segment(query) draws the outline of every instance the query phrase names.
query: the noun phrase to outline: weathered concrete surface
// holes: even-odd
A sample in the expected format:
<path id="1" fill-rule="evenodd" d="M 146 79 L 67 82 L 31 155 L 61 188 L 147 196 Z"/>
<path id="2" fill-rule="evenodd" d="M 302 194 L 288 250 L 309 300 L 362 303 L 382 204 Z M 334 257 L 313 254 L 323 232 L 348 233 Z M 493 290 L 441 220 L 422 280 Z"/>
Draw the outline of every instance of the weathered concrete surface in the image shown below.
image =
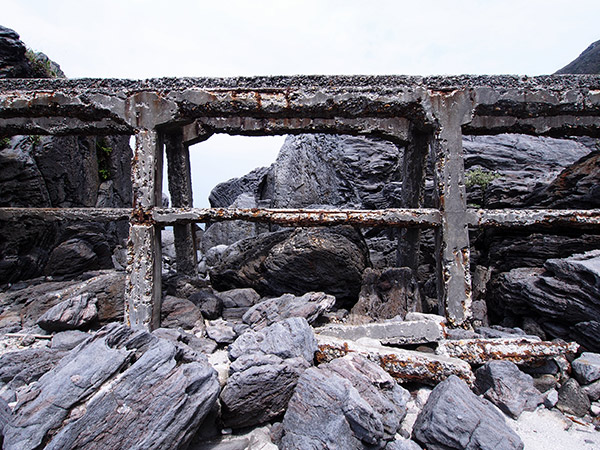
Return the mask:
<path id="1" fill-rule="evenodd" d="M 346 325 L 338 324 L 326 325 L 315 329 L 320 335 L 336 337 L 342 339 L 346 339 L 354 341 L 365 337 L 377 340 L 384 345 L 388 344 L 397 345 L 426 343 L 439 341 L 445 337 L 444 327 L 440 321 L 423 319 L 424 320 L 415 320 L 399 321 L 393 320 L 377 323 L 372 323 L 361 325 Z"/>
<path id="2" fill-rule="evenodd" d="M 565 343 L 542 341 L 529 338 L 516 338 L 514 339 L 480 339 L 448 340 L 440 342 L 436 351 L 437 354 L 455 358 L 459 358 L 472 364 L 484 364 L 488 361 L 501 359 L 511 361 L 517 364 L 531 362 L 542 359 L 562 355 L 575 354 L 580 346 L 575 343 Z"/>
<path id="3" fill-rule="evenodd" d="M 377 363 L 387 372 L 399 382 L 416 382 L 434 385 L 447 378 L 451 375 L 456 375 L 471 385 L 475 379 L 469 364 L 456 358 L 388 347 L 374 344 L 364 344 L 328 336 L 316 335 L 318 346 L 318 350 L 315 357 L 318 362 L 327 362 L 350 353 L 357 353 Z"/>

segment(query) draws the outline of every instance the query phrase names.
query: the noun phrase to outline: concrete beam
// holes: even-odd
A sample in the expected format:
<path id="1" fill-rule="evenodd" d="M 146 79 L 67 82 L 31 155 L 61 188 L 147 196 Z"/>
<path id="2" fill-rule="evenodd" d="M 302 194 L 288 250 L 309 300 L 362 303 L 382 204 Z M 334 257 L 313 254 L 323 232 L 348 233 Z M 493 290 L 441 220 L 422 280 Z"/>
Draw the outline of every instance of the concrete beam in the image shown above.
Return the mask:
<path id="1" fill-rule="evenodd" d="M 5 221 L 21 221 L 34 219 L 48 221 L 82 221 L 105 222 L 111 222 L 119 220 L 129 220 L 133 210 L 130 208 L 24 208 L 0 207 L 0 220 Z"/>
<path id="2" fill-rule="evenodd" d="M 136 144 L 132 161 L 133 203 L 134 209 L 128 244 L 128 261 L 125 296 L 125 323 L 134 328 L 150 331 L 160 326 L 162 256 L 161 258 L 160 228 L 156 227 L 152 218 L 151 210 L 161 198 L 162 186 L 162 166 L 163 148 L 161 138 L 155 130 L 142 129 L 136 133 Z"/>
<path id="3" fill-rule="evenodd" d="M 193 205 L 189 149 L 183 142 L 183 132 L 165 134 L 165 152 L 167 159 L 169 189 L 172 207 L 192 207 Z M 175 224 L 173 229 L 174 233 L 177 269 L 177 273 L 193 276 L 197 275 L 197 249 L 194 223 Z"/>
<path id="4" fill-rule="evenodd" d="M 343 224 L 368 227 L 379 226 L 406 227 L 420 227 L 429 228 L 438 226 L 440 222 L 439 210 L 433 209 L 397 209 L 375 210 L 312 210 L 290 209 L 246 209 L 224 208 L 157 208 L 152 211 L 152 218 L 155 222 L 164 226 L 177 224 L 199 222 L 197 223 L 237 220 L 244 220 L 253 222 L 272 223 L 287 226 L 330 226 Z"/>
<path id="5" fill-rule="evenodd" d="M 432 93 L 431 100 L 432 110 L 438 121 L 437 129 L 432 141 L 432 148 L 435 164 L 434 179 L 434 195 L 441 214 L 441 226 L 436 229 L 436 248 L 439 313 L 445 316 L 450 326 L 469 326 L 472 299 L 470 265 L 470 255 L 464 175 L 464 167 L 461 126 L 471 119 L 472 103 L 464 91 L 454 91 L 450 93 Z"/>

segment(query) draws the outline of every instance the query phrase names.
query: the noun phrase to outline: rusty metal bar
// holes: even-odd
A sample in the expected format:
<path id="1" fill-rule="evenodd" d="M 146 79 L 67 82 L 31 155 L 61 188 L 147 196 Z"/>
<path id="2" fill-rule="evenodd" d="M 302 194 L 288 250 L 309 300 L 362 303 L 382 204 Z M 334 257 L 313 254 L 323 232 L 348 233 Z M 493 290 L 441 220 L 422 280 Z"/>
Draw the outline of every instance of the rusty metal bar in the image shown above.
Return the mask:
<path id="1" fill-rule="evenodd" d="M 16 221 L 34 219 L 49 221 L 60 221 L 64 220 L 73 221 L 81 221 L 110 222 L 120 220 L 130 220 L 133 210 L 130 208 L 28 208 L 0 207 L 0 220 L 7 221 Z"/>
<path id="2" fill-rule="evenodd" d="M 291 209 L 246 209 L 224 208 L 158 208 L 153 210 L 152 217 L 156 223 L 164 226 L 183 223 L 240 220 L 295 226 L 314 226 L 351 225 L 368 227 L 379 226 L 406 227 L 420 227 L 429 228 L 438 226 L 440 222 L 439 210 L 433 209 L 397 209 L 375 210 L 313 210 Z"/>

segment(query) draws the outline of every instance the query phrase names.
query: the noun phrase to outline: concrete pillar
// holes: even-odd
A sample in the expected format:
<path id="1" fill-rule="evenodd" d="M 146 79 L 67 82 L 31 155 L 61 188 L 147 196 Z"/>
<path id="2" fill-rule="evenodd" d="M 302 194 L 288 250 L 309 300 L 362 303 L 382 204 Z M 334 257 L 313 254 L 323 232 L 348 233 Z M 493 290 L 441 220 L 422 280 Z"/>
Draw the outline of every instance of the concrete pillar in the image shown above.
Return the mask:
<path id="1" fill-rule="evenodd" d="M 436 246 L 438 290 L 440 313 L 444 313 L 451 326 L 468 326 L 471 315 L 471 288 L 469 240 L 466 210 L 466 193 L 464 181 L 464 167 L 461 125 L 469 120 L 472 109 L 467 95 L 462 91 L 438 92 L 431 95 L 432 107 L 437 124 L 432 143 L 432 150 L 435 160 L 435 196 L 441 215 L 441 225 L 436 231 Z"/>
<path id="2" fill-rule="evenodd" d="M 161 256 L 160 229 L 155 225 L 150 212 L 162 195 L 162 165 L 163 155 L 161 138 L 155 130 L 139 129 L 136 134 L 136 142 L 132 163 L 133 199 L 133 214 L 131 222 L 128 246 L 128 263 L 125 294 L 125 323 L 133 328 L 151 331 L 160 326 L 162 257 Z"/>
<path id="3" fill-rule="evenodd" d="M 166 134 L 164 139 L 167 161 L 168 181 L 172 207 L 193 207 L 190 160 L 189 155 L 189 147 L 184 144 L 182 131 Z M 193 276 L 197 275 L 197 253 L 194 224 L 174 225 L 174 232 L 177 268 L 178 273 Z"/>
<path id="4" fill-rule="evenodd" d="M 405 150 L 403 159 L 402 184 L 402 208 L 417 208 L 422 207 L 425 183 L 425 177 L 427 156 L 429 151 L 430 134 L 413 130 L 411 141 Z M 415 271 L 417 270 L 419 261 L 420 241 L 421 230 L 418 228 L 404 228 L 399 231 L 399 238 L 397 250 L 397 267 L 409 267 Z"/>

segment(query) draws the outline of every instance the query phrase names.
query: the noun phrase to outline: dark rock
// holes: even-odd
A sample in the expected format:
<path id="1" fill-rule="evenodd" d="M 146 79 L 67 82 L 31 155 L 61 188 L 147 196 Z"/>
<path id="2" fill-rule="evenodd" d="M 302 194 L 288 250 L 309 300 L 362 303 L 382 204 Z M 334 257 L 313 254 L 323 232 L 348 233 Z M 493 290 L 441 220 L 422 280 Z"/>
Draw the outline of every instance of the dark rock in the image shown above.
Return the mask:
<path id="1" fill-rule="evenodd" d="M 534 383 L 532 377 L 520 371 L 514 363 L 505 360 L 503 361 L 490 361 L 480 368 L 475 372 L 476 378 L 475 386 L 476 392 L 485 397 L 501 409 L 505 413 L 516 419 L 520 416 L 523 411 L 534 411 L 538 405 L 542 403 L 543 399 L 538 390 L 534 387 Z"/>
<path id="2" fill-rule="evenodd" d="M 591 402 L 599 401 L 600 397 L 600 380 L 595 382 L 588 385 L 582 387 L 582 391 L 586 394 Z"/>
<path id="3" fill-rule="evenodd" d="M 466 383 L 455 376 L 451 376 L 436 386 L 430 395 L 423 409 L 418 416 L 413 428 L 413 439 L 430 450 L 463 449 L 523 449 L 523 443 L 517 434 L 506 425 L 504 416 L 493 407 L 487 400 L 479 398 L 471 392 Z"/>
<path id="4" fill-rule="evenodd" d="M 548 409 L 554 408 L 558 402 L 559 398 L 559 395 L 557 390 L 553 388 L 543 393 L 543 402 L 544 406 Z"/>
<path id="5" fill-rule="evenodd" d="M 325 448 L 354 449 L 381 448 L 395 436 L 406 413 L 406 404 L 409 394 L 376 364 L 358 355 L 350 354 L 344 357 L 305 371 L 300 378 L 283 420 L 284 434 L 282 438 L 280 448 L 284 449 Z"/>
<path id="6" fill-rule="evenodd" d="M 28 78 L 33 76 L 33 70 L 29 62 L 26 57 L 26 47 L 20 40 L 19 35 L 11 29 L 0 26 L 0 78 Z"/>
<path id="7" fill-rule="evenodd" d="M 231 366 L 232 373 L 228 379 L 227 384 L 221 393 L 222 415 L 224 426 L 234 428 L 240 428 L 252 426 L 264 423 L 283 414 L 292 395 L 298 378 L 312 364 L 302 357 L 283 359 L 276 356 L 254 353 L 238 358 Z"/>
<path id="8" fill-rule="evenodd" d="M 408 312 L 422 312 L 421 296 L 418 283 L 411 269 L 407 267 L 402 267 L 383 270 L 367 269 L 363 273 L 361 290 L 358 301 L 350 313 L 357 316 L 367 316 L 374 320 L 383 319 L 389 319 L 399 316 L 403 319 Z"/>
<path id="9" fill-rule="evenodd" d="M 219 264 L 211 269 L 210 274 L 211 281 L 217 289 L 222 290 L 237 287 L 251 287 L 261 294 L 278 296 L 287 293 L 299 295 L 313 291 L 322 291 L 343 300 L 355 299 L 360 289 L 360 276 L 369 263 L 367 247 L 360 234 L 351 227 L 333 227 L 289 230 L 262 234 L 257 237 L 236 242 L 225 251 Z"/>
<path id="10" fill-rule="evenodd" d="M 203 326 L 202 315 L 199 309 L 195 304 L 188 300 L 171 296 L 166 296 L 163 300 L 161 310 L 161 326 L 176 328 L 180 327 L 187 330 L 194 328 L 200 322 L 201 326 Z"/>
<path id="11" fill-rule="evenodd" d="M 37 324 L 46 331 L 60 331 L 87 328 L 98 319 L 98 313 L 96 305 L 97 299 L 88 293 L 84 293 L 72 297 L 59 303 L 51 308 L 37 320 Z"/>
<path id="12" fill-rule="evenodd" d="M 565 413 L 574 415 L 582 418 L 587 413 L 590 408 L 590 401 L 587 395 L 582 390 L 579 384 L 575 379 L 571 378 L 566 381 L 560 388 L 558 392 L 558 402 L 556 406 L 558 409 Z"/>
<path id="13" fill-rule="evenodd" d="M 60 360 L 66 353 L 55 349 L 41 348 L 32 348 L 14 352 L 6 353 L 0 356 L 0 383 L 6 384 L 9 389 L 13 389 L 28 385 L 33 382 L 38 380 L 41 376 L 50 371 Z"/>
<path id="14" fill-rule="evenodd" d="M 301 296 L 296 296 L 292 294 L 284 294 L 283 296 L 262 301 L 249 309 L 243 316 L 243 321 L 254 329 L 258 330 L 278 321 L 293 317 L 304 317 L 309 323 L 313 323 L 322 313 L 332 308 L 335 302 L 335 297 L 319 292 L 312 292 Z"/>
<path id="15" fill-rule="evenodd" d="M 578 381 L 582 384 L 589 384 L 600 379 L 600 354 L 595 353 L 583 352 L 580 357 L 574 360 L 571 364 L 573 370 Z"/>
<path id="16" fill-rule="evenodd" d="M 248 193 L 252 194 L 257 199 L 261 197 L 261 191 L 264 186 L 269 169 L 264 167 L 254 169 L 254 170 L 248 174 L 240 178 L 236 178 L 220 184 L 213 188 L 209 196 L 209 201 L 212 207 L 216 208 L 221 207 L 230 207 L 238 197 L 243 194 Z"/>
<path id="17" fill-rule="evenodd" d="M 525 336 L 525 332 L 523 330 L 516 328 L 509 328 L 495 325 L 497 326 L 485 327 L 478 327 L 475 331 L 480 335 L 485 338 L 512 338 L 520 336 Z"/>
<path id="18" fill-rule="evenodd" d="M 570 327 L 568 335 L 583 346 L 587 350 L 598 352 L 600 351 L 600 321 L 594 320 L 588 321 L 580 322 Z"/>
<path id="19" fill-rule="evenodd" d="M 233 361 L 243 355 L 255 353 L 269 354 L 277 356 L 283 359 L 293 358 L 301 356 L 308 361 L 312 361 L 317 348 L 317 344 L 311 327 L 305 319 L 296 317 L 287 319 L 273 324 L 259 331 L 250 330 L 239 336 L 229 349 L 229 356 Z"/>
<path id="20" fill-rule="evenodd" d="M 221 316 L 223 309 L 223 301 L 210 290 L 201 290 L 192 294 L 188 299 L 198 307 L 202 315 L 205 319 L 212 320 L 219 318 Z"/>
<path id="21" fill-rule="evenodd" d="M 206 354 L 211 354 L 216 350 L 217 345 L 212 339 L 200 338 L 192 334 L 186 333 L 183 329 L 163 328 L 159 328 L 154 330 L 152 334 L 158 337 L 174 342 L 179 342 L 183 343 L 197 353 Z"/>
<path id="22" fill-rule="evenodd" d="M 541 393 L 546 392 L 557 387 L 557 381 L 556 377 L 550 374 L 545 374 L 538 377 L 533 377 L 533 383 L 536 389 Z"/>
<path id="23" fill-rule="evenodd" d="M 51 348 L 54 350 L 61 350 L 66 351 L 70 350 L 74 348 L 82 342 L 90 337 L 90 334 L 82 331 L 76 330 L 70 330 L 59 332 L 54 334 L 51 341 Z"/>
<path id="24" fill-rule="evenodd" d="M 104 328 L 93 337 L 70 353 L 52 370 L 41 377 L 37 384 L 21 395 L 13 411 L 10 423 L 4 430 L 4 444 L 6 448 L 34 449 L 43 445 L 47 449 L 92 447 L 99 449 L 139 447 L 149 449 L 178 448 L 186 445 L 202 420 L 215 404 L 219 389 L 216 373 L 204 358 L 190 351 L 182 352 L 180 347 L 142 331 L 134 331 L 122 325 L 113 324 Z"/>
<path id="25" fill-rule="evenodd" d="M 252 288 L 240 288 L 216 293 L 216 294 L 222 301 L 224 308 L 247 307 L 250 307 L 257 303 L 260 299 L 260 295 Z"/>
<path id="26" fill-rule="evenodd" d="M 596 41 L 589 46 L 580 56 L 566 66 L 556 72 L 558 74 L 596 74 L 600 73 L 600 41 Z"/>

